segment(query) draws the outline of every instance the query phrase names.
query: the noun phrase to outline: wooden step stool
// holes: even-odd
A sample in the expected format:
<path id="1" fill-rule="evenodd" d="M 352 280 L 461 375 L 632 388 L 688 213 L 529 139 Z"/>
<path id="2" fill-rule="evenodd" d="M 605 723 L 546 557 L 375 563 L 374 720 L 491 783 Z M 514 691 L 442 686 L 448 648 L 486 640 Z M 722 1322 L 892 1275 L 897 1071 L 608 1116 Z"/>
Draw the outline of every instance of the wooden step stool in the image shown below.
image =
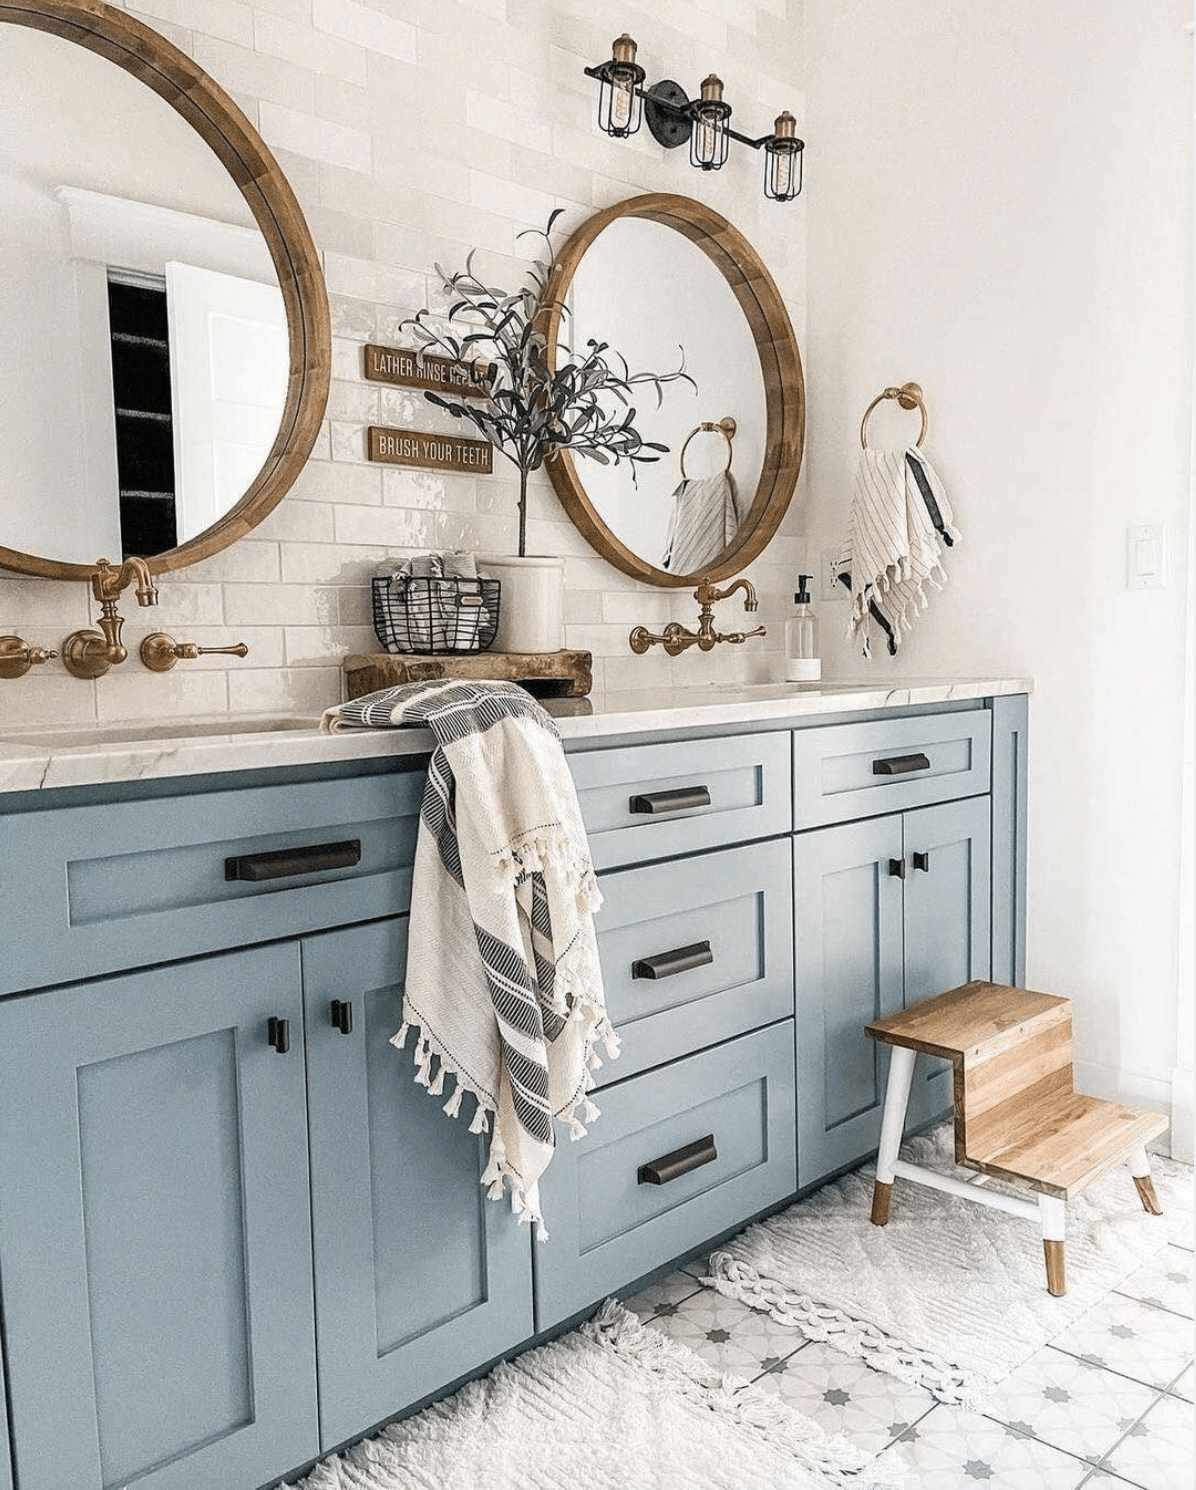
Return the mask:
<path id="1" fill-rule="evenodd" d="M 1109 1169 L 1126 1162 L 1146 1211 L 1161 1214 L 1144 1145 L 1167 1129 L 1167 1119 L 1156 1113 L 1076 1093 L 1073 1088 L 1071 1003 L 1068 999 L 986 982 L 972 982 L 866 1026 L 867 1036 L 893 1047 L 883 1116 L 871 1218 L 878 1227 L 887 1224 L 893 1181 L 898 1177 L 1041 1223 L 1049 1293 L 1065 1294 L 1065 1205 Z M 967 1182 L 898 1158 L 915 1059 L 918 1052 L 950 1060 L 954 1067 L 955 1162 L 978 1172 Z M 1023 1182 L 1038 1195 L 1036 1200 L 979 1189 L 991 1177 Z"/>

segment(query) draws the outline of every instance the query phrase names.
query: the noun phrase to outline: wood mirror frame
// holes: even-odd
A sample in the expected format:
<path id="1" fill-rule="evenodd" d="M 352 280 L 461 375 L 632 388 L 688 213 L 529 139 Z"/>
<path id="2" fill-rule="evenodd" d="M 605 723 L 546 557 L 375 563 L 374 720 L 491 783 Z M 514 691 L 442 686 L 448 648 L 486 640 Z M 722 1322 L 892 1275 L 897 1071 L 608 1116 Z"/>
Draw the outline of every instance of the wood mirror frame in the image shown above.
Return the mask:
<path id="1" fill-rule="evenodd" d="M 250 532 L 290 489 L 311 452 L 325 412 L 330 379 L 331 343 L 328 302 L 318 253 L 290 184 L 257 131 L 230 97 L 196 63 L 144 22 L 99 0 L 0 0 L 0 21 L 48 32 L 84 47 L 116 64 L 153 90 L 196 130 L 228 171 L 263 234 L 275 269 L 287 316 L 290 364 L 286 399 L 277 435 L 263 466 L 239 501 L 216 523 L 181 545 L 145 559 L 152 573 L 167 572 L 209 557 Z M 0 568 L 56 579 L 88 579 L 95 566 L 34 556 L 0 545 Z"/>
<path id="2" fill-rule="evenodd" d="M 765 393 L 766 425 L 764 460 L 755 496 L 734 542 L 701 574 L 673 574 L 646 561 L 621 542 L 602 519 L 589 498 L 573 457 L 565 450 L 545 463 L 565 512 L 596 551 L 616 568 L 642 581 L 659 586 L 694 588 L 699 578 L 722 579 L 737 573 L 758 556 L 772 539 L 792 499 L 801 465 L 805 427 L 805 394 L 801 359 L 795 333 L 778 289 L 756 250 L 730 222 L 702 202 L 680 195 L 655 193 L 629 198 L 592 216 L 571 236 L 557 256 L 546 293 L 551 309 L 547 334 L 550 364 L 555 366 L 564 301 L 581 260 L 598 235 L 610 224 L 624 217 L 646 218 L 678 231 L 701 249 L 722 273 L 746 317 L 758 351 Z"/>

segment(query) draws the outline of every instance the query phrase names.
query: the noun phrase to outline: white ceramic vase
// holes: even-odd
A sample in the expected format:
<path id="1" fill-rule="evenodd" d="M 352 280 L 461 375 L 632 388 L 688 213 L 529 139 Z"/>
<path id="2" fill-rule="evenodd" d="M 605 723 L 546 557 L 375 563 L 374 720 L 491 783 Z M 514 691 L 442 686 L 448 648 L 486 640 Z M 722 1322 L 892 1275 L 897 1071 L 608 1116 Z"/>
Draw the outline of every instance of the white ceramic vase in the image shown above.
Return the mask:
<path id="1" fill-rule="evenodd" d="M 563 593 L 564 561 L 562 557 L 516 556 L 477 554 L 475 558 L 480 575 L 500 581 L 501 588 L 498 632 L 493 645 L 494 650 L 517 653 L 541 653 L 559 651 L 564 645 Z"/>

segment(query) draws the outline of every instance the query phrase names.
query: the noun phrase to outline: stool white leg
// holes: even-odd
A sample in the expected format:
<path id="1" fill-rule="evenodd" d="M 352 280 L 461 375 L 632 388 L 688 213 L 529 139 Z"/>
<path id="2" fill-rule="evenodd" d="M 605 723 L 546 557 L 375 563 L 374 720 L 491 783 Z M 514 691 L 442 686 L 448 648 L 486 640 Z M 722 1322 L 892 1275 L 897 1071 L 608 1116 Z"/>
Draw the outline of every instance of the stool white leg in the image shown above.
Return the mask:
<path id="1" fill-rule="evenodd" d="M 894 1046 L 891 1050 L 890 1062 L 877 1161 L 871 1220 L 877 1226 L 886 1226 L 889 1216 L 889 1207 L 895 1174 L 894 1167 L 900 1149 L 916 1055 L 913 1049 Z"/>
<path id="2" fill-rule="evenodd" d="M 1066 1214 L 1064 1199 L 1040 1194 L 1038 1201 L 1046 1266 L 1048 1290 L 1051 1295 L 1058 1297 L 1066 1294 L 1065 1253 L 1065 1236 Z"/>
<path id="3" fill-rule="evenodd" d="M 1155 1189 L 1148 1156 L 1144 1147 L 1139 1149 L 1126 1161 L 1144 1209 L 1149 1213 L 1159 1215 L 1163 1213 Z"/>

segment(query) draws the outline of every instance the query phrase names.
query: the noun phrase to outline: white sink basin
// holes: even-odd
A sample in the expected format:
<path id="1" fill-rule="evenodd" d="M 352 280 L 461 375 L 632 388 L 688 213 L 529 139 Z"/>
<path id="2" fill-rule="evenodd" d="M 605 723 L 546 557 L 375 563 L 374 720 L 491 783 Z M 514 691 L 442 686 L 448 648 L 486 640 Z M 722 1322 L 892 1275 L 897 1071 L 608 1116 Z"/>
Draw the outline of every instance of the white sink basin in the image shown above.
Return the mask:
<path id="1" fill-rule="evenodd" d="M 308 715 L 240 715 L 166 720 L 130 720 L 106 724 L 19 728 L 0 732 L 0 743 L 37 745 L 64 749 L 129 744 L 145 741 L 190 740 L 199 737 L 213 737 L 316 729 L 319 718 Z"/>

